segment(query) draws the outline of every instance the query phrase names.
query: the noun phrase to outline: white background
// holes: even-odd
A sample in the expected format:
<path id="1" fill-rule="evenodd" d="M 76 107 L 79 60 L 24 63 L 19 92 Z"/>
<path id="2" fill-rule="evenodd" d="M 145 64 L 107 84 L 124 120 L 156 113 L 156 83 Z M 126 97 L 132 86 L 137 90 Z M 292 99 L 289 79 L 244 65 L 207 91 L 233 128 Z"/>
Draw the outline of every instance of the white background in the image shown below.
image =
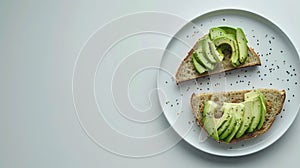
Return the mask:
<path id="1" fill-rule="evenodd" d="M 299 137 L 300 120 L 298 116 L 288 131 L 277 142 L 261 152 L 246 157 L 232 158 L 224 158 L 208 155 L 194 148 L 182 140 L 173 148 L 156 156 L 138 159 L 119 156 L 111 153 L 101 148 L 89 139 L 81 127 L 77 119 L 72 99 L 72 81 L 73 67 L 80 49 L 94 31 L 111 20 L 126 14 L 145 11 L 158 11 L 171 13 L 190 20 L 206 12 L 216 9 L 231 7 L 250 10 L 270 19 L 286 33 L 299 51 L 300 41 L 299 33 L 300 27 L 299 18 L 300 14 L 299 5 L 296 0 L 282 1 L 240 1 L 218 0 L 212 1 L 192 0 L 188 2 L 163 1 L 159 0 L 145 1 L 114 0 L 105 1 L 0 1 L 0 73 L 1 77 L 0 90 L 0 167 L 111 167 L 239 167 L 293 167 L 297 164 L 300 153 Z"/>

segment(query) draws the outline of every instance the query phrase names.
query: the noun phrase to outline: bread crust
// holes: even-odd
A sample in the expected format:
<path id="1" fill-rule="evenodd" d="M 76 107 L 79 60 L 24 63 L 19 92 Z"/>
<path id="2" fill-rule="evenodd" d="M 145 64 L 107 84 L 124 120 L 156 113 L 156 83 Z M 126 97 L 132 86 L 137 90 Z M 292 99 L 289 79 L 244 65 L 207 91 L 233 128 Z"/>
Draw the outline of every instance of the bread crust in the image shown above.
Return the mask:
<path id="1" fill-rule="evenodd" d="M 272 117 L 266 118 L 265 122 L 260 130 L 256 130 L 252 133 L 249 133 L 244 135 L 239 138 L 235 138 L 230 141 L 230 143 L 235 143 L 244 140 L 249 140 L 263 134 L 269 130 L 274 122 L 276 118 L 276 116 L 280 114 L 283 108 L 284 102 L 286 97 L 286 93 L 285 90 L 267 89 L 258 89 L 264 94 L 267 107 L 267 114 L 272 114 Z M 204 128 L 202 121 L 202 115 L 204 107 L 204 101 L 197 100 L 197 96 L 199 99 L 202 95 L 207 97 L 207 99 L 211 99 L 211 97 L 215 94 L 220 94 L 220 93 L 207 93 L 196 95 L 194 92 L 191 97 L 190 102 L 192 107 L 192 111 L 196 120 L 196 123 L 206 131 Z M 270 100 L 266 99 L 266 93 L 274 94 L 276 93 L 278 98 L 280 102 L 280 104 L 277 110 L 273 111 L 272 107 L 274 102 Z M 228 94 L 237 93 L 244 95 L 246 93 L 252 91 L 250 90 L 245 90 L 241 91 L 234 91 L 221 93 L 224 94 Z M 197 103 L 200 105 L 195 105 L 195 103 Z M 221 140 L 220 140 L 220 142 L 225 142 Z M 200 102 L 195 102 L 195 101 L 199 101 Z M 230 102 L 232 101 L 227 101 Z"/>

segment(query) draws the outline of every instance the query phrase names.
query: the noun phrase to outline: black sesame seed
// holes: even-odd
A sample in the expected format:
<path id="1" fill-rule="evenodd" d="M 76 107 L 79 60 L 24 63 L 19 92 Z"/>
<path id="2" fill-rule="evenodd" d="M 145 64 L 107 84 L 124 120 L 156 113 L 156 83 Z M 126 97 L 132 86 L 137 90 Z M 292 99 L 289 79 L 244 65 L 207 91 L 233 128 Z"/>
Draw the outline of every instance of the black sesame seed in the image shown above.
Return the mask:
<path id="1" fill-rule="evenodd" d="M 282 49 L 280 52 L 283 53 Z"/>
<path id="2" fill-rule="evenodd" d="M 224 21 L 225 21 L 225 18 L 221 19 Z"/>

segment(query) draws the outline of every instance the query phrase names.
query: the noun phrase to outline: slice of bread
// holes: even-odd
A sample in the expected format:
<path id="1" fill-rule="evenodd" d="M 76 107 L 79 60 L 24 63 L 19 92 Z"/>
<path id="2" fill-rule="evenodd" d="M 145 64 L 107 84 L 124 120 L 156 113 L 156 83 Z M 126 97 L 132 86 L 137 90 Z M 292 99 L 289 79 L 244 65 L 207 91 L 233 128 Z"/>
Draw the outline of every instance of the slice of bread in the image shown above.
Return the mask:
<path id="1" fill-rule="evenodd" d="M 195 49 L 198 43 L 198 41 L 193 48 L 188 52 L 188 54 L 181 63 L 178 69 L 177 68 L 176 78 L 176 82 L 177 84 L 181 82 L 201 77 L 208 76 L 208 75 L 228 71 L 235 69 L 244 68 L 259 65 L 261 65 L 261 62 L 259 56 L 252 48 L 248 47 L 248 57 L 245 63 L 239 66 L 235 67 L 231 65 L 230 61 L 230 57 L 227 55 L 225 55 L 224 59 L 222 62 L 222 64 L 218 64 L 215 69 L 208 72 L 202 73 L 204 74 L 199 74 L 194 67 L 192 60 L 192 56 Z"/>
<path id="2" fill-rule="evenodd" d="M 230 143 L 236 142 L 247 139 L 250 139 L 262 134 L 269 130 L 269 129 L 275 120 L 276 117 L 282 110 L 286 95 L 285 90 L 267 89 L 257 89 L 264 95 L 266 107 L 267 111 L 266 112 L 265 122 L 260 130 L 255 130 L 254 132 L 246 134 L 241 137 L 237 139 L 233 139 Z M 209 100 L 212 100 L 217 102 L 221 100 L 221 99 L 225 101 L 226 102 L 236 103 L 243 102 L 244 100 L 244 94 L 251 91 L 252 90 L 245 90 L 241 91 L 235 91 L 227 92 L 213 93 L 193 94 L 191 98 L 191 101 L 192 111 L 198 125 L 204 128 L 203 126 L 202 119 L 202 115 L 204 107 L 204 103 Z"/>

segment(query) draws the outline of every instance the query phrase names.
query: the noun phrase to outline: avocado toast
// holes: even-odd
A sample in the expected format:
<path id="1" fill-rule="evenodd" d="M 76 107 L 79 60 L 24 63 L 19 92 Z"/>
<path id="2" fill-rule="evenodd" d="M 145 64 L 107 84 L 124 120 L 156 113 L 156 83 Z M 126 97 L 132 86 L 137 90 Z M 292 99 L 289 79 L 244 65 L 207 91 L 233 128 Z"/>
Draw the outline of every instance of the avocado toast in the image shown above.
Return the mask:
<path id="1" fill-rule="evenodd" d="M 236 142 L 241 140 L 250 139 L 262 134 L 269 130 L 276 117 L 282 110 L 286 95 L 284 90 L 268 89 L 260 89 L 256 90 L 250 90 L 236 91 L 217 93 L 192 94 L 191 101 L 192 111 L 196 120 L 198 125 L 204 128 L 209 135 L 215 140 L 230 143 Z"/>
<path id="2" fill-rule="evenodd" d="M 258 54 L 251 48 L 247 44 L 247 40 L 246 36 L 241 28 L 235 28 L 224 26 L 211 28 L 208 34 L 199 39 L 181 63 L 176 73 L 176 82 L 177 84 L 181 82 L 202 77 L 209 75 L 241 68 L 244 68 L 253 66 L 262 65 Z"/>

